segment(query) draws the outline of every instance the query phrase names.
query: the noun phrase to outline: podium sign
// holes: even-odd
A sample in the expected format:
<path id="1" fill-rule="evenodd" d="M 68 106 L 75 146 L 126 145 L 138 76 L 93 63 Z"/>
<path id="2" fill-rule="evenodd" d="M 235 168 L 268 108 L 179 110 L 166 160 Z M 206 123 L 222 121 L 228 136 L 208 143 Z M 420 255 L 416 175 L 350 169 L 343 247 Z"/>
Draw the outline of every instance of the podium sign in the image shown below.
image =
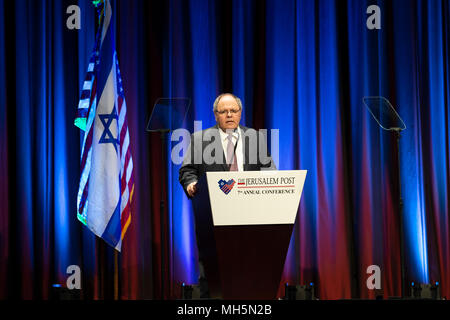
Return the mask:
<path id="1" fill-rule="evenodd" d="M 234 171 L 224 172 L 207 172 L 208 189 L 211 202 L 214 226 L 249 225 L 294 224 L 306 176 L 306 170 L 297 170 L 285 171 L 269 170 L 267 171 L 248 171 L 238 172 Z"/>
<path id="2" fill-rule="evenodd" d="M 280 282 L 306 176 L 306 170 L 284 171 L 266 171 L 222 172 L 207 172 L 206 177 L 200 178 L 198 192 L 193 201 L 196 223 L 197 244 L 204 266 L 212 298 L 235 299 L 275 299 Z"/>

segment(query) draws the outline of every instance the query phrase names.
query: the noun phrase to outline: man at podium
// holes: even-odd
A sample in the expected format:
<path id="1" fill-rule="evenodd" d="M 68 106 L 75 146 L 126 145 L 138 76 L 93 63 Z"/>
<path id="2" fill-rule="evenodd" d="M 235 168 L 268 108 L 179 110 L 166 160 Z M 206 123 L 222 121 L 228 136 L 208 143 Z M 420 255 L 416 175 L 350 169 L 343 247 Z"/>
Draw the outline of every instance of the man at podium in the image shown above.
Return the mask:
<path id="1" fill-rule="evenodd" d="M 185 158 L 179 172 L 179 180 L 188 197 L 192 198 L 197 190 L 196 185 L 199 179 L 205 172 L 212 171 L 259 171 L 263 169 L 276 169 L 272 159 L 268 154 L 266 141 L 263 134 L 259 133 L 253 129 L 239 125 L 242 112 L 242 104 L 240 99 L 232 93 L 223 93 L 217 97 L 213 105 L 213 111 L 217 123 L 215 126 L 202 131 L 196 132 L 191 136 L 190 144 Z M 212 150 L 211 154 L 205 153 L 206 150 Z"/>
<path id="2" fill-rule="evenodd" d="M 194 198 L 198 189 L 198 182 L 206 172 L 217 171 L 246 171 L 277 170 L 267 150 L 267 145 L 265 137 L 261 132 L 240 125 L 242 110 L 241 100 L 232 93 L 223 93 L 216 98 L 213 105 L 213 111 L 217 124 L 210 128 L 192 134 L 189 146 L 184 160 L 179 172 L 179 180 L 186 194 L 190 199 Z M 199 264 L 200 274 L 199 281 L 201 298 L 209 298 L 208 284 L 206 280 L 202 258 L 207 254 L 199 240 L 201 231 L 196 222 L 196 230 L 199 255 Z M 208 242 L 203 239 L 203 243 Z"/>

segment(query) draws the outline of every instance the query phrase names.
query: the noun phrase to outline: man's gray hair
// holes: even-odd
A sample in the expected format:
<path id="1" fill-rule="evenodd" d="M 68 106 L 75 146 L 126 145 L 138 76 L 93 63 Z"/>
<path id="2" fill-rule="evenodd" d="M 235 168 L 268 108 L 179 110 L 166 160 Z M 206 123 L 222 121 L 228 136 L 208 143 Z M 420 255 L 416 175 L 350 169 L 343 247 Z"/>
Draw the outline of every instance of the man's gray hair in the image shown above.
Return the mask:
<path id="1" fill-rule="evenodd" d="M 236 101 L 241 111 L 242 109 L 242 103 L 239 97 L 238 97 L 231 93 L 221 93 L 215 100 L 213 106 L 213 112 L 215 112 L 217 111 L 217 107 L 220 100 L 223 96 L 228 95 L 232 96 Z"/>

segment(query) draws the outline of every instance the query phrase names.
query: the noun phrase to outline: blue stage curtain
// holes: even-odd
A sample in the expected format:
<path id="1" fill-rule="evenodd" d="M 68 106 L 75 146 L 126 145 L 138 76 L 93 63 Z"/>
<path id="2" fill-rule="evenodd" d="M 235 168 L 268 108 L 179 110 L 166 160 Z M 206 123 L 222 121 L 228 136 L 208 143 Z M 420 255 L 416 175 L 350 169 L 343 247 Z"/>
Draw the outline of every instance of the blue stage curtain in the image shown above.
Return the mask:
<path id="1" fill-rule="evenodd" d="M 82 15 L 81 30 L 68 30 L 66 9 L 72 1 L 0 1 L 0 297 L 45 298 L 50 296 L 52 284 L 65 284 L 67 265 L 80 264 L 83 275 L 83 293 L 85 298 L 110 298 L 117 289 L 121 299 L 160 298 L 162 281 L 159 203 L 162 191 L 168 190 L 163 224 L 167 228 L 164 283 L 167 297 L 178 297 L 181 283 L 196 283 L 198 274 L 196 246 L 191 205 L 178 182 L 178 165 L 160 160 L 160 135 L 145 132 L 146 124 L 156 100 L 161 97 L 185 97 L 192 101 L 184 126 L 192 132 L 194 120 L 201 121 L 203 130 L 215 124 L 211 106 L 218 93 L 233 91 L 245 104 L 241 124 L 255 128 L 279 129 L 279 169 L 307 169 L 308 173 L 279 291 L 281 297 L 284 282 L 303 284 L 314 282 L 320 299 L 372 298 L 381 293 L 366 288 L 367 269 L 371 264 L 381 267 L 383 297 L 400 296 L 400 250 L 398 208 L 398 190 L 401 185 L 403 200 L 404 246 L 407 282 L 440 282 L 442 296 L 450 297 L 450 237 L 449 214 L 450 184 L 450 56 L 449 52 L 450 10 L 449 0 L 380 0 L 381 30 L 370 30 L 366 27 L 368 0 L 232 0 L 112 1 L 116 30 L 117 51 L 123 77 L 136 181 L 131 224 L 124 240 L 118 266 L 119 287 L 114 286 L 113 251 L 76 220 L 76 198 L 79 175 L 80 133 L 73 123 L 80 92 L 96 30 L 95 10 L 89 0 L 78 0 Z M 394 134 L 381 130 L 364 105 L 362 97 L 378 95 L 388 98 L 407 126 L 400 139 L 400 181 L 398 177 L 396 142 Z M 165 155 L 170 158 L 171 142 Z"/>
<path id="2" fill-rule="evenodd" d="M 93 12 L 83 9 L 86 32 L 80 33 L 66 29 L 66 10 L 71 1 L 0 1 L 1 26 L 0 30 L 1 84 L 1 164 L 2 208 L 1 212 L 2 244 L 1 248 L 2 264 L 2 275 L 7 276 L 0 287 L 0 294 L 4 296 L 28 298 L 49 298 L 53 284 L 65 285 L 67 267 L 72 264 L 80 265 L 88 276 L 90 260 L 93 272 L 95 243 L 93 238 L 86 234 L 86 240 L 79 225 L 73 217 L 76 207 L 77 182 L 79 174 L 79 130 L 72 125 L 86 66 L 86 62 L 92 49 L 94 30 Z M 89 1 L 79 2 L 82 9 L 90 7 Z M 78 68 L 79 63 L 84 64 L 82 74 Z M 88 252 L 82 259 L 81 252 Z M 89 42 L 89 48 L 81 46 Z"/>
<path id="3" fill-rule="evenodd" d="M 0 283 L 4 284 L 7 283 L 8 275 L 8 257 L 9 235 L 9 198 L 8 165 L 8 153 L 7 155 L 8 145 L 7 118 L 6 109 L 7 111 L 6 94 L 6 68 L 5 64 L 6 60 L 4 46 L 5 48 L 5 23 L 4 10 L 0 7 L 0 177 L 2 181 L 0 184 Z M 3 284 L 0 288 L 0 298 L 6 297 L 7 286 Z"/>

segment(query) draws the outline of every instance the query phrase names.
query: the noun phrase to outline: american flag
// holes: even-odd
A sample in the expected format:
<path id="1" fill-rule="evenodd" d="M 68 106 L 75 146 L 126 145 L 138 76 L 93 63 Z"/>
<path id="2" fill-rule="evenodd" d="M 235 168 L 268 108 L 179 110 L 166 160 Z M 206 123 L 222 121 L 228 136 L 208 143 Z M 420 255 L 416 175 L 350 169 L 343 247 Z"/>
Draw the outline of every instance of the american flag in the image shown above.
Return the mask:
<path id="1" fill-rule="evenodd" d="M 226 194 L 228 194 L 232 189 L 235 183 L 235 180 L 233 179 L 228 180 L 230 181 L 226 181 L 222 179 L 217 183 L 219 184 L 219 188 Z"/>
<path id="2" fill-rule="evenodd" d="M 130 146 L 130 138 L 127 122 L 126 105 L 117 55 L 114 43 L 114 29 L 112 25 L 112 12 L 110 2 L 106 1 L 97 1 L 96 5 L 99 15 L 99 29 L 97 33 L 94 49 L 91 56 L 79 103 L 75 125 L 84 131 L 81 155 L 81 174 L 77 200 L 77 218 L 97 235 L 117 250 L 121 250 L 122 240 L 131 221 L 131 203 L 134 191 L 133 164 Z"/>

